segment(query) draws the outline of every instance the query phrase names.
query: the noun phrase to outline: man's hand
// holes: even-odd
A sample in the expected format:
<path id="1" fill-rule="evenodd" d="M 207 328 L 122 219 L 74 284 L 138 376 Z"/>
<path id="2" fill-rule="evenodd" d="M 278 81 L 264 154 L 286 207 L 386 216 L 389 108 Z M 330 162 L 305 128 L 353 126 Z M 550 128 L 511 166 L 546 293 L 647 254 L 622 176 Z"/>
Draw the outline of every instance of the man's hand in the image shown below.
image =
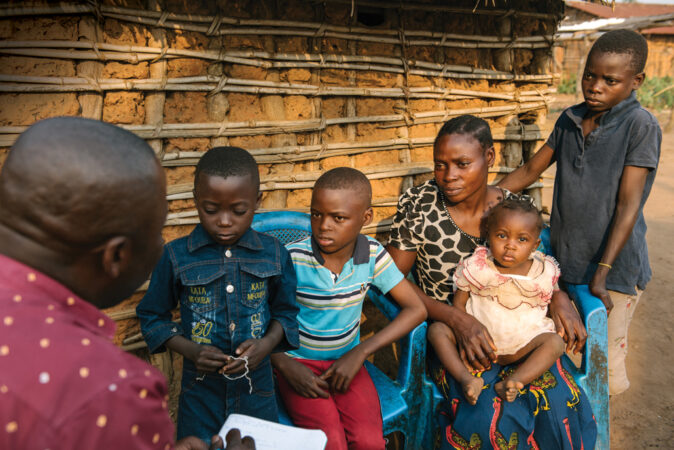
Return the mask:
<path id="1" fill-rule="evenodd" d="M 357 346 L 337 360 L 319 377 L 323 380 L 330 380 L 330 388 L 334 391 L 343 393 L 346 392 L 351 382 L 365 362 L 365 357 Z"/>
<path id="2" fill-rule="evenodd" d="M 217 450 L 223 447 L 223 442 L 221 437 L 216 435 L 211 438 L 211 444 L 209 446 L 202 440 L 194 436 L 188 436 L 176 442 L 174 450 Z M 254 443 L 252 447 L 232 447 L 232 449 L 243 449 L 250 448 L 254 449 Z M 234 430 L 230 430 L 230 432 Z M 229 432 L 228 437 L 229 439 Z M 240 433 L 239 438 L 240 440 Z"/>
<path id="3" fill-rule="evenodd" d="M 227 445 L 224 450 L 255 450 L 255 443 L 252 437 L 246 435 L 242 440 L 240 430 L 233 428 L 227 433 L 226 438 Z M 220 442 L 222 444 L 221 439 Z"/>
<path id="4" fill-rule="evenodd" d="M 485 370 L 490 368 L 492 362 L 496 362 L 497 358 L 495 352 L 497 349 L 487 329 L 475 318 L 455 307 L 451 323 L 447 323 L 456 336 L 457 344 L 461 358 L 466 366 L 476 370 Z"/>
<path id="5" fill-rule="evenodd" d="M 582 321 L 567 294 L 561 290 L 557 290 L 553 294 L 549 307 L 550 315 L 555 325 L 558 334 L 563 338 L 567 345 L 565 351 L 576 353 L 580 352 L 585 344 L 587 337 L 587 333 Z"/>
<path id="6" fill-rule="evenodd" d="M 275 354 L 276 359 L 275 364 L 276 368 L 297 393 L 302 396 L 308 398 L 329 398 L 329 384 L 318 376 L 313 373 L 310 369 L 303 364 L 290 358 L 285 355 L 279 355 Z M 282 364 L 278 364 L 277 361 L 282 358 Z"/>

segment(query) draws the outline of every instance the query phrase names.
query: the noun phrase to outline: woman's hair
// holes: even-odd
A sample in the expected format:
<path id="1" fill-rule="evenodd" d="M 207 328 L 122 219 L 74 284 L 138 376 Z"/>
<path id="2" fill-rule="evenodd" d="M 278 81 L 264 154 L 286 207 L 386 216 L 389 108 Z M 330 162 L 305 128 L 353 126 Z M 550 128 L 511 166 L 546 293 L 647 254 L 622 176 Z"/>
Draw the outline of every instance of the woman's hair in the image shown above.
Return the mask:
<path id="1" fill-rule="evenodd" d="M 527 195 L 522 195 L 512 194 L 491 208 L 482 222 L 482 232 L 485 239 L 488 237 L 489 230 L 496 222 L 499 212 L 516 211 L 535 215 L 537 219 L 536 225 L 537 233 L 539 234 L 543 227 L 543 220 L 540 212 L 537 208 L 533 198 Z"/>
<path id="2" fill-rule="evenodd" d="M 483 149 L 487 149 L 493 146 L 493 140 L 490 128 L 486 121 L 475 116 L 469 115 L 464 115 L 451 119 L 444 124 L 438 133 L 434 143 L 435 145 L 441 137 L 445 135 L 457 134 L 462 135 L 469 135 L 479 142 Z"/>

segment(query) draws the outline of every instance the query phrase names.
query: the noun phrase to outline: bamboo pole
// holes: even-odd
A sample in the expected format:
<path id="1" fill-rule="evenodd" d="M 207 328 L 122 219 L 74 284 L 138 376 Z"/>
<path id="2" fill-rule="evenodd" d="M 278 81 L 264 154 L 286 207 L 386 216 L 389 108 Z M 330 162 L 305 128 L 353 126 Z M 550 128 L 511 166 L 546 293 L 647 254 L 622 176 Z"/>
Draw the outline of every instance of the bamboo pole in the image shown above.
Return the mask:
<path id="1" fill-rule="evenodd" d="M 407 2 L 403 4 L 359 1 L 359 5 L 372 7 L 398 9 L 406 11 L 421 11 L 444 12 L 473 15 L 497 15 L 514 14 L 520 17 L 529 17 L 542 19 L 557 20 L 559 16 L 555 14 L 497 9 L 465 8 L 440 5 L 435 5 Z M 11 17 L 27 15 L 72 14 L 93 13 L 97 11 L 94 5 L 85 5 L 73 3 L 63 3 L 55 6 L 34 6 L 6 7 L 0 8 L 0 17 Z M 151 11 L 107 5 L 99 5 L 100 12 L 104 15 L 114 13 L 159 19 L 163 16 L 161 12 Z M 268 20 L 251 20 L 225 17 L 221 17 L 221 23 L 226 24 L 256 24 L 300 26 L 311 26 L 311 22 L 292 22 Z M 166 21 L 186 21 L 196 23 L 213 23 L 215 16 L 188 14 L 166 13 Z M 351 0 L 312 0 L 313 3 L 334 3 L 351 4 Z"/>
<path id="2" fill-rule="evenodd" d="M 219 136 L 267 135 L 297 132 L 309 132 L 323 130 L 328 125 L 343 125 L 353 123 L 371 123 L 384 122 L 380 127 L 385 128 L 389 126 L 395 127 L 405 123 L 405 117 L 401 114 L 396 115 L 348 117 L 325 119 L 314 119 L 291 121 L 254 121 L 225 123 L 226 127 L 221 123 L 163 124 L 160 129 L 147 125 L 121 125 L 121 127 L 133 132 L 143 139 L 208 137 Z M 522 105 L 458 109 L 447 111 L 440 111 L 412 114 L 413 125 L 428 123 L 441 123 L 454 116 L 466 114 L 471 114 L 481 117 L 503 116 L 513 111 L 521 113 L 547 107 L 544 102 L 528 102 Z M 0 146 L 10 147 L 18 137 L 28 127 L 24 126 L 12 127 L 0 127 Z"/>
<path id="3" fill-rule="evenodd" d="M 86 80 L 93 86 L 88 92 L 81 92 L 78 97 L 82 117 L 99 120 L 102 118 L 103 108 L 103 96 L 101 91 L 95 87 L 102 72 L 102 68 L 103 64 L 97 61 L 86 61 L 77 65 L 77 73 L 81 79 Z M 100 38 L 100 30 L 98 22 L 94 17 L 86 16 L 80 18 L 79 24 L 79 35 L 83 38 L 90 41 L 97 42 Z"/>
<path id="4" fill-rule="evenodd" d="M 393 165 L 386 165 L 366 167 L 359 169 L 371 180 L 425 174 L 433 171 L 433 161 L 426 162 L 404 163 Z M 260 190 L 291 189 L 307 189 L 312 188 L 314 183 L 322 173 L 322 171 L 313 171 L 293 174 L 277 174 L 261 177 Z M 169 186 L 167 190 L 167 201 L 193 199 L 193 185 L 188 183 Z M 171 225 L 195 224 L 198 219 L 189 216 L 173 217 Z M 498 173 L 505 174 L 511 172 L 513 168 L 498 166 L 489 169 L 489 173 Z"/>
<path id="5" fill-rule="evenodd" d="M 347 27 L 316 22 L 285 21 L 273 20 L 242 19 L 218 16 L 194 16 L 143 10 L 101 5 L 98 11 L 102 16 L 124 21 L 159 27 L 201 32 L 210 35 L 229 35 L 233 34 L 315 36 L 354 40 L 397 43 L 397 31 L 353 26 Z M 491 36 L 468 35 L 420 30 L 411 30 L 404 33 L 410 45 L 437 45 L 451 47 L 463 44 L 467 41 L 486 43 L 503 47 L 524 46 L 529 45 L 548 46 L 547 42 L 552 41 L 553 36 L 529 36 L 511 40 L 506 40 Z M 98 12 L 92 6 L 66 4 L 53 7 L 39 7 L 5 8 L 0 9 L 0 17 L 7 17 L 37 14 L 43 15 L 56 14 L 81 14 Z M 515 12 L 520 16 L 530 14 L 526 12 Z M 408 39 L 413 37 L 423 37 L 432 39 Z M 206 25 L 192 25 L 202 23 Z"/>
<path id="6" fill-rule="evenodd" d="M 99 79 L 95 81 L 80 77 L 40 77 L 17 75 L 0 75 L 0 92 L 44 92 L 93 91 L 98 92 L 112 90 L 139 91 L 198 91 L 215 93 L 220 92 L 237 92 L 259 94 L 322 96 L 352 96 L 417 99 L 424 98 L 431 98 L 448 100 L 481 98 L 523 102 L 538 99 L 545 99 L 547 94 L 554 94 L 555 88 L 548 88 L 537 91 L 521 91 L 517 94 L 513 94 L 498 92 L 436 87 L 386 88 L 364 88 L 340 86 L 326 86 L 239 79 L 233 79 L 211 75 L 194 77 L 135 79 L 131 80 L 119 79 Z M 165 61 L 160 61 L 152 64 L 151 68 Z"/>
<path id="7" fill-rule="evenodd" d="M 390 73 L 405 73 L 404 68 L 398 67 L 401 63 L 388 65 L 369 63 L 367 61 L 374 58 L 351 55 L 359 63 L 334 62 L 326 61 L 330 55 L 307 55 L 303 56 L 293 55 L 297 60 L 288 60 L 288 55 L 272 54 L 273 61 L 233 56 L 226 52 L 211 50 L 200 51 L 166 48 L 158 48 L 79 41 L 0 41 L 0 53 L 24 56 L 71 59 L 124 61 L 134 63 L 159 59 L 187 57 L 211 60 L 267 68 L 305 68 L 322 69 L 331 68 L 345 70 L 363 70 Z M 450 78 L 471 79 L 511 80 L 523 82 L 552 82 L 552 75 L 519 75 L 495 71 L 455 72 L 438 68 L 437 70 L 411 68 L 410 73 L 416 75 Z"/>
<path id="8" fill-rule="evenodd" d="M 146 124 L 152 125 L 156 128 L 161 128 L 163 122 L 165 98 L 166 95 L 164 89 L 158 89 L 145 95 L 145 107 L 146 113 L 145 120 Z M 166 82 L 167 74 L 167 60 L 159 60 L 150 62 L 149 67 L 150 77 L 157 79 L 160 85 Z M 166 32 L 162 29 L 150 29 L 152 39 L 155 43 L 163 47 L 167 46 Z M 159 158 L 163 156 L 164 149 L 162 139 L 147 139 L 148 143 Z M 152 10 L 161 11 L 163 6 L 161 0 L 148 0 L 148 7 Z"/>

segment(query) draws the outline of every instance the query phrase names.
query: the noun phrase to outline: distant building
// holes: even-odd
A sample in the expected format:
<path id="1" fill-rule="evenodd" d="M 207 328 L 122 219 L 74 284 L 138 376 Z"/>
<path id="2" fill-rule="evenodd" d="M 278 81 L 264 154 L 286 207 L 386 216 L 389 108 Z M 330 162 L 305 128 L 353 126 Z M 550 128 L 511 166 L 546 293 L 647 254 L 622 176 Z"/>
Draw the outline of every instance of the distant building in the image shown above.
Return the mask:
<path id="1" fill-rule="evenodd" d="M 566 1 L 564 18 L 557 33 L 553 55 L 556 72 L 561 74 L 562 79 L 580 78 L 585 62 L 585 58 L 592 44 L 606 30 L 620 28 L 630 28 L 639 31 L 647 38 L 649 46 L 649 54 L 645 72 L 648 77 L 658 77 L 671 76 L 674 72 L 674 5 L 635 3 L 615 3 L 614 8 L 603 4 L 580 1 Z"/>

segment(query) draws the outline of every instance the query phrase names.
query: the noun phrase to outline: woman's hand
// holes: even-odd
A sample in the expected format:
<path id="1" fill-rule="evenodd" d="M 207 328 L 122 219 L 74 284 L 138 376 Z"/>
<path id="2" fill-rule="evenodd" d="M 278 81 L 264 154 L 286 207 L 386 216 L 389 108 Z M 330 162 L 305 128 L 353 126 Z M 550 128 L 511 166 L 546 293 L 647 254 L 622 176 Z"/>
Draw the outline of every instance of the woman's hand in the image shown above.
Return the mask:
<path id="1" fill-rule="evenodd" d="M 492 362 L 496 362 L 497 358 L 495 351 L 497 350 L 492 338 L 484 325 L 472 316 L 464 312 L 457 308 L 452 307 L 453 313 L 450 321 L 445 322 L 451 328 L 455 335 L 460 356 L 464 363 L 475 370 L 485 370 L 490 368 Z"/>
<path id="2" fill-rule="evenodd" d="M 351 382 L 363 365 L 366 357 L 357 346 L 335 361 L 320 377 L 323 380 L 330 380 L 330 388 L 334 391 L 342 393 L 346 392 Z"/>
<path id="3" fill-rule="evenodd" d="M 281 353 L 277 353 L 272 356 L 272 362 L 274 366 L 297 393 L 302 396 L 308 398 L 329 398 L 329 384 L 324 380 L 315 374 L 307 367 L 303 364 Z"/>
<path id="4" fill-rule="evenodd" d="M 549 313 L 555 325 L 557 331 L 567 344 L 566 351 L 576 353 L 580 352 L 585 344 L 587 337 L 587 333 L 582 321 L 567 294 L 561 290 L 557 290 L 553 294 L 549 307 Z"/>

